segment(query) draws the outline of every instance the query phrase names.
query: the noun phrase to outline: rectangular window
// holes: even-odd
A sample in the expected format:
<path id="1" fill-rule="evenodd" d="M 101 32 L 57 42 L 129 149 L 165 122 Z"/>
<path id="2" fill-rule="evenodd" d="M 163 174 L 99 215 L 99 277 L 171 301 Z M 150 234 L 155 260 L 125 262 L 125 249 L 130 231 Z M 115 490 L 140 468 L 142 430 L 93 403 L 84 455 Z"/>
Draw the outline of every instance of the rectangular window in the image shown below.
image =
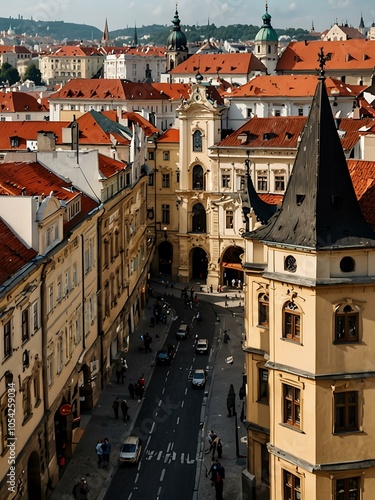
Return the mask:
<path id="1" fill-rule="evenodd" d="M 251 118 L 252 116 L 252 112 L 253 114 L 252 108 L 247 108 L 247 118 Z"/>
<path id="2" fill-rule="evenodd" d="M 57 296 L 56 297 L 57 301 L 61 300 L 62 296 L 62 277 L 61 275 L 57 277 L 57 281 L 56 292 Z"/>
<path id="3" fill-rule="evenodd" d="M 299 311 L 297 307 L 294 303 L 290 302 L 285 305 L 283 310 L 284 316 L 284 328 L 283 337 L 300 343 L 300 316 Z"/>
<path id="4" fill-rule="evenodd" d="M 233 210 L 226 210 L 225 215 L 226 213 L 226 228 L 229 229 L 233 229 Z"/>
<path id="5" fill-rule="evenodd" d="M 53 309 L 54 304 L 53 289 L 53 285 L 50 285 L 48 288 L 48 312 L 51 312 Z"/>
<path id="6" fill-rule="evenodd" d="M 353 478 L 347 478 L 337 479 L 335 482 L 335 497 L 334 495 L 335 500 L 360 500 L 360 477 L 355 477 Z"/>
<path id="7" fill-rule="evenodd" d="M 300 478 L 289 472 L 284 470 L 283 472 L 284 482 L 284 495 L 283 500 L 302 500 L 301 491 Z"/>
<path id="8" fill-rule="evenodd" d="M 244 191 L 245 189 L 245 176 L 243 175 L 237 175 L 237 190 L 240 191 Z"/>
<path id="9" fill-rule="evenodd" d="M 48 386 L 51 386 L 53 382 L 54 375 L 53 370 L 53 356 L 54 355 L 50 354 L 47 359 L 47 372 Z"/>
<path id="10" fill-rule="evenodd" d="M 263 293 L 261 293 L 258 297 L 258 325 L 261 326 L 268 327 L 269 323 L 269 298 L 267 294 Z"/>
<path id="11" fill-rule="evenodd" d="M 67 295 L 69 293 L 70 289 L 70 272 L 69 270 L 65 272 L 65 276 L 64 291 L 64 295 Z"/>
<path id="12" fill-rule="evenodd" d="M 148 159 L 150 160 L 154 160 L 155 159 L 155 155 L 153 151 L 149 151 L 148 155 Z"/>
<path id="13" fill-rule="evenodd" d="M 335 416 L 334 433 L 340 433 L 358 431 L 359 427 L 358 424 L 358 391 L 347 391 L 334 394 L 334 406 Z"/>
<path id="14" fill-rule="evenodd" d="M 163 157 L 164 161 L 169 161 L 170 157 L 170 155 L 169 151 L 164 151 L 163 153 Z"/>
<path id="15" fill-rule="evenodd" d="M 30 336 L 29 327 L 29 310 L 28 308 L 22 311 L 21 320 L 21 321 L 22 343 L 28 340 Z"/>
<path id="16" fill-rule="evenodd" d="M 3 328 L 4 336 L 4 345 L 3 343 L 4 351 L 4 358 L 6 358 L 11 355 L 11 339 L 12 321 L 10 320 L 5 323 Z"/>
<path id="17" fill-rule="evenodd" d="M 222 187 L 225 188 L 230 188 L 230 175 L 228 174 L 222 174 Z"/>
<path id="18" fill-rule="evenodd" d="M 58 341 L 57 346 L 57 373 L 59 373 L 62 371 L 63 365 L 63 341 L 61 337 Z"/>
<path id="19" fill-rule="evenodd" d="M 150 186 L 154 186 L 154 173 L 150 173 L 148 177 L 148 185 Z"/>
<path id="20" fill-rule="evenodd" d="M 298 116 L 303 116 L 303 108 L 298 108 Z"/>
<path id="21" fill-rule="evenodd" d="M 31 388 L 30 386 L 31 382 L 30 378 L 27 378 L 24 383 L 22 389 L 22 393 L 24 420 L 25 420 L 30 416 L 31 412 Z"/>
<path id="22" fill-rule="evenodd" d="M 165 188 L 169 188 L 170 186 L 170 174 L 164 174 L 163 172 L 162 177 L 162 187 Z"/>
<path id="23" fill-rule="evenodd" d="M 275 178 L 275 191 L 285 191 L 285 177 L 282 175 L 276 175 Z"/>
<path id="24" fill-rule="evenodd" d="M 35 334 L 39 328 L 39 308 L 38 301 L 37 301 L 32 304 L 33 323 L 33 331 Z"/>
<path id="25" fill-rule="evenodd" d="M 78 278 L 77 263 L 75 263 L 73 264 L 72 279 L 72 287 L 74 288 L 78 283 Z"/>
<path id="26" fill-rule="evenodd" d="M 276 117 L 280 117 L 281 115 L 281 111 L 279 109 L 275 109 L 275 115 Z"/>
<path id="27" fill-rule="evenodd" d="M 259 382 L 258 393 L 258 402 L 262 402 L 268 404 L 269 400 L 268 391 L 268 370 L 263 368 L 259 368 L 258 371 L 258 378 Z"/>
<path id="28" fill-rule="evenodd" d="M 283 422 L 287 424 L 295 427 L 300 428 L 300 389 L 283 383 L 284 408 Z"/>
<path id="29" fill-rule="evenodd" d="M 268 189 L 267 176 L 265 175 L 258 175 L 257 178 L 257 183 L 258 191 L 267 191 Z"/>
<path id="30" fill-rule="evenodd" d="M 335 341 L 340 343 L 355 342 L 359 342 L 359 330 L 358 326 L 359 322 L 359 313 L 352 310 L 351 306 L 345 306 L 343 313 L 336 313 L 335 320 Z M 346 312 L 345 309 L 349 309 Z"/>
<path id="31" fill-rule="evenodd" d="M 165 224 L 169 224 L 170 222 L 170 206 L 167 204 L 163 204 L 162 207 L 162 223 Z"/>

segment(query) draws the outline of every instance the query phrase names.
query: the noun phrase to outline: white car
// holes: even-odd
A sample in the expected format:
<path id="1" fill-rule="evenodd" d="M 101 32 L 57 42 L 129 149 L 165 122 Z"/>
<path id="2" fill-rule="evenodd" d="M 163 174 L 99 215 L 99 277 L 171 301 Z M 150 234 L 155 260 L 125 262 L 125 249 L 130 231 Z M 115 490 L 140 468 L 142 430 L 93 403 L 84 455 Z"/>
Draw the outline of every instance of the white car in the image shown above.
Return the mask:
<path id="1" fill-rule="evenodd" d="M 141 454 L 142 444 L 141 440 L 136 436 L 128 436 L 125 440 L 121 447 L 119 458 L 119 462 L 125 464 L 134 464 L 138 463 Z"/>
<path id="2" fill-rule="evenodd" d="M 208 353 L 209 345 L 208 340 L 206 339 L 198 339 L 196 343 L 195 350 L 196 354 L 206 354 Z"/>
<path id="3" fill-rule="evenodd" d="M 203 388 L 205 387 L 206 379 L 206 375 L 205 370 L 201 369 L 196 369 L 193 374 L 192 383 L 192 387 L 195 388 Z"/>

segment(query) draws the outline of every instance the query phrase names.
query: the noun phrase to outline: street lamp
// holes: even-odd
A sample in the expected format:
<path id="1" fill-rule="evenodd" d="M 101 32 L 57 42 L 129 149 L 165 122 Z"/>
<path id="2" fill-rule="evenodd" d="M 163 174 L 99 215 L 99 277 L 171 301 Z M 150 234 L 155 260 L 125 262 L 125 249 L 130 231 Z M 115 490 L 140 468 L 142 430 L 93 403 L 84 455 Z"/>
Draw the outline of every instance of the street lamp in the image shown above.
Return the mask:
<path id="1" fill-rule="evenodd" d="M 167 230 L 168 229 L 167 226 L 164 226 L 163 229 L 164 233 L 164 237 L 166 241 L 168 239 Z"/>

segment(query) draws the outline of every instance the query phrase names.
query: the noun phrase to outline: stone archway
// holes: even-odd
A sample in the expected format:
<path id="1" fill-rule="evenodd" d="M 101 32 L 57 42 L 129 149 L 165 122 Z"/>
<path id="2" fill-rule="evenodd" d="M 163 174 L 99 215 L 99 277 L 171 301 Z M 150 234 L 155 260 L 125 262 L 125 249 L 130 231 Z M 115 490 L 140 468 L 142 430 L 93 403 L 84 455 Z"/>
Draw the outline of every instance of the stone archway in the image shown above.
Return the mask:
<path id="1" fill-rule="evenodd" d="M 244 248 L 234 245 L 233 246 L 227 247 L 225 251 L 221 260 L 221 270 L 222 284 L 227 286 L 232 287 L 234 282 L 234 287 L 238 288 L 239 283 L 242 288 L 244 277 L 240 255 L 241 256 L 244 252 Z"/>
<path id="2" fill-rule="evenodd" d="M 39 455 L 37 451 L 33 451 L 30 455 L 27 464 L 27 486 L 28 498 L 31 500 L 37 498 L 42 498 L 41 476 L 40 461 Z"/>
<path id="3" fill-rule="evenodd" d="M 208 261 L 207 254 L 201 247 L 197 247 L 191 250 L 191 260 L 192 278 L 206 280 L 207 276 L 208 268 Z"/>
<path id="4" fill-rule="evenodd" d="M 158 257 L 159 267 L 158 272 L 164 275 L 172 275 L 173 251 L 173 245 L 168 241 L 164 241 L 158 245 Z"/>

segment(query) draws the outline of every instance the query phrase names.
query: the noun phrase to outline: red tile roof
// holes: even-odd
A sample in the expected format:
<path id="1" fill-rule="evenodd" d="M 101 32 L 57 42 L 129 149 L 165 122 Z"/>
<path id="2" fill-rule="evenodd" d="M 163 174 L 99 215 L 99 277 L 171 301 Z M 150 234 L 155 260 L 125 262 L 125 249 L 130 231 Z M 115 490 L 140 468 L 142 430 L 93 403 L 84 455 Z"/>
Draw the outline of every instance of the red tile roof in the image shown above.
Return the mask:
<path id="1" fill-rule="evenodd" d="M 306 117 L 297 117 L 278 117 L 260 118 L 254 117 L 237 130 L 218 143 L 216 145 L 220 147 L 273 148 L 297 148 L 298 140 L 302 132 L 306 121 Z"/>
<path id="2" fill-rule="evenodd" d="M 375 65 L 375 45 L 372 41 L 364 39 L 352 39 L 345 41 L 320 41 L 290 42 L 279 58 L 276 69 L 279 72 L 283 71 L 310 72 L 316 73 L 316 69 L 318 66 L 318 54 L 323 46 L 324 54 L 330 58 L 326 61 L 326 71 L 335 70 L 343 70 L 347 73 L 348 71 L 362 69 L 372 70 Z"/>
<path id="3" fill-rule="evenodd" d="M 22 196 L 22 189 L 26 189 L 26 196 L 48 196 L 52 192 L 55 197 L 61 201 L 68 202 L 81 195 L 81 212 L 69 221 L 64 221 L 64 229 L 65 233 L 75 226 L 79 221 L 100 203 L 92 199 L 77 189 L 72 189 L 72 183 L 64 180 L 37 162 L 11 162 L 1 164 L 0 173 L 0 195 L 17 196 Z"/>
<path id="4" fill-rule="evenodd" d="M 44 103 L 39 103 L 36 98 L 27 93 L 21 92 L 0 92 L 0 113 L 30 112 L 39 112 L 48 114 L 50 108 L 45 107 Z"/>
<path id="5" fill-rule="evenodd" d="M 254 78 L 249 82 L 232 91 L 227 93 L 225 97 L 271 97 L 275 96 L 298 97 L 314 96 L 318 81 L 318 77 L 314 75 L 262 75 Z M 355 97 L 366 88 L 366 86 L 352 85 L 346 84 L 337 79 L 328 77 L 325 81 L 328 95 L 341 96 L 348 96 Z"/>
<path id="6" fill-rule="evenodd" d="M 160 57 L 165 57 L 166 51 L 166 47 L 160 47 L 147 45 L 145 46 L 133 47 L 129 46 L 115 47 L 117 46 L 105 47 L 100 48 L 102 51 L 109 55 L 113 54 L 118 55 L 124 54 L 132 56 L 149 57 L 159 56 Z"/>
<path id="7" fill-rule="evenodd" d="M 97 48 L 93 47 L 89 47 L 78 45 L 75 46 L 63 45 L 53 52 L 45 55 L 45 56 L 54 58 L 59 57 L 75 57 L 73 56 L 82 57 L 93 56 L 93 55 L 97 56 L 101 56 L 103 55 Z"/>
<path id="8" fill-rule="evenodd" d="M 199 72 L 203 75 L 211 75 L 218 76 L 222 74 L 245 75 L 249 74 L 253 71 L 259 71 L 266 72 L 266 67 L 251 53 L 227 53 L 223 54 L 194 54 L 170 71 L 171 74 L 191 74 L 195 75 Z"/>
<path id="9" fill-rule="evenodd" d="M 175 129 L 171 128 L 166 131 L 158 138 L 157 142 L 164 143 L 179 143 L 179 129 Z"/>
<path id="10" fill-rule="evenodd" d="M 17 46 L 19 45 L 14 46 L 10 46 L 0 45 L 0 53 L 8 53 L 10 52 L 28 54 L 32 54 L 30 50 L 27 47 L 23 46 Z"/>
<path id="11" fill-rule="evenodd" d="M 115 136 L 118 143 L 122 145 L 129 145 L 130 141 L 126 138 L 120 135 L 113 132 L 106 132 L 95 119 L 93 115 L 89 111 L 79 117 L 77 121 L 79 128 L 79 144 L 84 145 L 99 145 L 112 144 L 111 139 L 111 135 Z"/>
<path id="12" fill-rule="evenodd" d="M 127 118 L 129 122 L 133 122 L 139 125 L 144 131 L 146 136 L 149 137 L 155 134 L 159 133 L 159 129 L 152 125 L 148 120 L 138 113 L 134 112 L 124 112 L 123 111 L 122 116 Z"/>
<path id="13" fill-rule="evenodd" d="M 68 126 L 69 122 L 26 121 L 21 122 L 13 121 L 0 122 L 0 151 L 17 150 L 26 150 L 27 146 L 26 142 L 29 140 L 36 141 L 38 132 L 51 132 L 55 134 L 56 140 L 56 144 L 62 144 L 62 129 Z M 10 137 L 18 137 L 18 147 L 11 147 L 10 141 Z"/>
<path id="14" fill-rule="evenodd" d="M 1 242 L 0 257 L 0 284 L 2 284 L 29 262 L 37 255 L 37 252 L 31 248 L 27 248 L 15 235 L 2 219 L 0 217 L 0 238 Z"/>
<path id="15" fill-rule="evenodd" d="M 122 162 L 106 156 L 102 154 L 98 154 L 99 165 L 99 169 L 105 178 L 109 178 L 114 175 L 118 172 L 127 168 L 127 164 Z"/>
<path id="16" fill-rule="evenodd" d="M 375 203 L 375 161 L 349 160 L 347 162 L 352 181 L 361 210 L 366 220 L 375 231 L 375 209 L 374 211 Z"/>
<path id="17" fill-rule="evenodd" d="M 157 83 L 152 83 L 153 87 L 154 87 L 160 92 L 166 95 L 169 99 L 173 100 L 177 100 L 182 98 L 184 99 L 188 99 L 190 93 L 191 85 L 186 83 L 187 84 L 181 83 L 172 83 L 161 82 Z"/>
<path id="18" fill-rule="evenodd" d="M 57 92 L 50 96 L 50 101 L 54 99 L 77 99 L 104 100 L 110 102 L 120 100 L 154 100 L 167 99 L 166 95 L 162 94 L 154 87 L 150 84 L 138 82 L 132 82 L 119 79 L 72 79 Z"/>

